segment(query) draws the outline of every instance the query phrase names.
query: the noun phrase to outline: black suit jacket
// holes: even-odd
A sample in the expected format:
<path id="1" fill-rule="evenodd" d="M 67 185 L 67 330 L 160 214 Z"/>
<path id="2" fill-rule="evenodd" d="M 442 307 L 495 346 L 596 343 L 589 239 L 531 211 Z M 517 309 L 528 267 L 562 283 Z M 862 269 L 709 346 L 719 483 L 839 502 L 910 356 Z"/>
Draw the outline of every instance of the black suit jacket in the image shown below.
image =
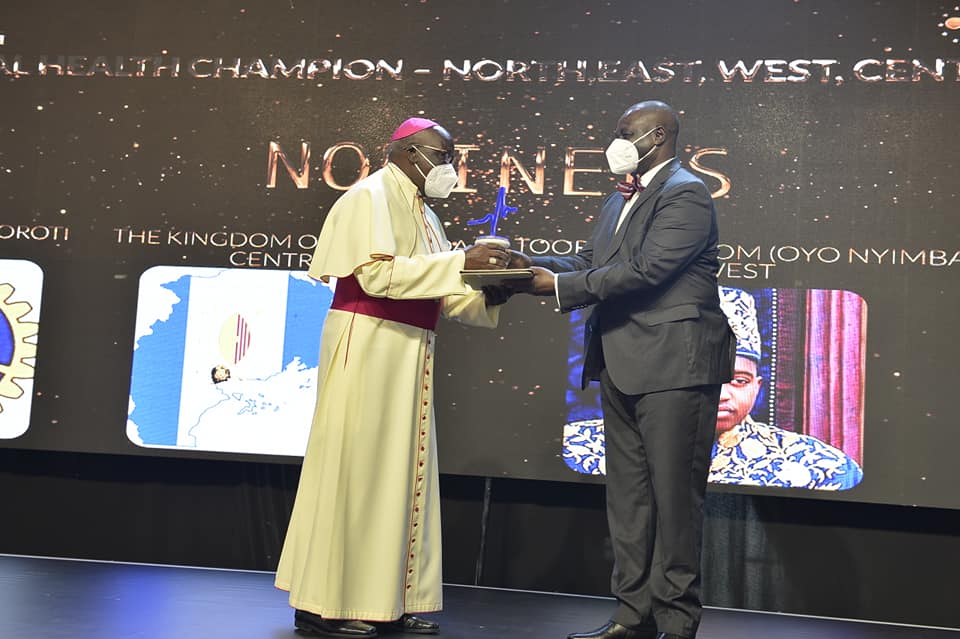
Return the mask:
<path id="1" fill-rule="evenodd" d="M 619 229 L 614 232 L 625 201 L 618 191 L 606 198 L 591 239 L 574 257 L 533 257 L 534 264 L 558 272 L 557 288 L 562 312 L 596 305 L 586 324 L 582 386 L 598 378 L 605 366 L 614 385 L 624 393 L 637 394 L 709 384 L 722 384 L 732 378 L 735 355 L 735 339 L 718 302 L 718 233 L 714 203 L 704 183 L 674 160 L 661 169 L 632 206 Z"/>

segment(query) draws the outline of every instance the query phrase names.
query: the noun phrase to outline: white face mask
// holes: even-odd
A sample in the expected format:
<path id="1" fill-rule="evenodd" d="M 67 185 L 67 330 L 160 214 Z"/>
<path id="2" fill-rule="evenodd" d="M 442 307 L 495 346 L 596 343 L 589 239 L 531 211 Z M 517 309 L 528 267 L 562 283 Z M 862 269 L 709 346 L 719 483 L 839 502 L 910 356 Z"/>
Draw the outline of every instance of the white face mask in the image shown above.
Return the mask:
<path id="1" fill-rule="evenodd" d="M 452 164 L 445 163 L 438 165 L 434 164 L 415 144 L 414 147 L 417 151 L 432 167 L 428 174 L 425 175 L 418 165 L 414 165 L 420 173 L 425 178 L 424 193 L 427 197 L 446 199 L 456 186 L 459 179 L 457 173 Z M 433 149 L 442 152 L 442 149 Z"/>
<path id="2" fill-rule="evenodd" d="M 655 127 L 632 141 L 621 138 L 614 139 L 607 148 L 605 153 L 611 173 L 619 175 L 627 175 L 636 170 L 640 162 L 650 155 L 658 147 L 654 145 L 648 152 L 641 157 L 635 145 L 639 141 L 660 127 Z"/>

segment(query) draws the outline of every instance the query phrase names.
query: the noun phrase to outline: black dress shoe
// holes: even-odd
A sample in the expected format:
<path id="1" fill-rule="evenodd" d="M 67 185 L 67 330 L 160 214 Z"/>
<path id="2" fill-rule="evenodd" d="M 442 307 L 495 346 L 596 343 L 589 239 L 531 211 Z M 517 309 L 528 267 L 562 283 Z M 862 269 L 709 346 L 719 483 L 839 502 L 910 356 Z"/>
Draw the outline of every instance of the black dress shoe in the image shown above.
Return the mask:
<path id="1" fill-rule="evenodd" d="M 615 622 L 611 621 L 596 630 L 582 633 L 570 634 L 567 639 L 659 639 L 655 629 L 639 629 L 626 627 Z"/>
<path id="2" fill-rule="evenodd" d="M 326 619 L 316 614 L 301 610 L 295 610 L 295 625 L 298 630 L 308 634 L 349 639 L 368 639 L 377 636 L 377 628 L 360 620 L 344 620 Z"/>
<path id="3" fill-rule="evenodd" d="M 437 634 L 439 631 L 439 624 L 435 622 L 412 615 L 404 614 L 401 618 L 395 621 L 383 624 L 378 624 L 383 631 L 388 632 L 399 632 L 419 634 Z"/>

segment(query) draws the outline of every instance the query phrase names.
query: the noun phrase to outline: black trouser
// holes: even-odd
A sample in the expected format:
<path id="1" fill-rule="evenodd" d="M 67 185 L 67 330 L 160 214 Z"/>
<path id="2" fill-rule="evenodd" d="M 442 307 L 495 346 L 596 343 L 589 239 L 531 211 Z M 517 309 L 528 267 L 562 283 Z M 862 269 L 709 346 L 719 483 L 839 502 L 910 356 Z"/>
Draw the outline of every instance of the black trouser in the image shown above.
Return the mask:
<path id="1" fill-rule="evenodd" d="M 600 377 L 606 446 L 607 512 L 615 562 L 611 588 L 620 603 L 611 620 L 628 627 L 650 628 L 684 637 L 694 637 L 701 617 L 700 572 L 704 500 L 721 386 L 717 384 L 636 395 L 624 395 L 613 385 L 605 369 Z"/>

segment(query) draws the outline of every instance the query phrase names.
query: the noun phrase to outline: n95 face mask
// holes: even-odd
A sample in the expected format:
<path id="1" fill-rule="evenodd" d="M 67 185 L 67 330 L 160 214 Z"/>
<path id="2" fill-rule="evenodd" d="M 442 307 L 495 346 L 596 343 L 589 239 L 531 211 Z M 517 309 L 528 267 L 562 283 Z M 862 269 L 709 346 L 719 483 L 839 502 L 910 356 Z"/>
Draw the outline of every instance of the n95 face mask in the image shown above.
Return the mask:
<path id="1" fill-rule="evenodd" d="M 436 198 L 447 198 L 455 187 L 459 179 L 457 173 L 452 164 L 446 163 L 438 165 L 434 164 L 419 148 L 419 146 L 413 145 L 417 151 L 432 167 L 428 174 L 424 174 L 420 167 L 415 165 L 417 169 L 425 179 L 424 189 L 424 193 L 427 197 Z M 442 152 L 442 149 L 434 149 Z"/>
<path id="2" fill-rule="evenodd" d="M 635 144 L 658 128 L 654 127 L 639 137 L 632 141 L 621 138 L 614 139 L 606 149 L 605 153 L 611 173 L 618 175 L 627 175 L 636 170 L 639 163 L 653 152 L 658 147 L 655 145 L 641 157 Z"/>

